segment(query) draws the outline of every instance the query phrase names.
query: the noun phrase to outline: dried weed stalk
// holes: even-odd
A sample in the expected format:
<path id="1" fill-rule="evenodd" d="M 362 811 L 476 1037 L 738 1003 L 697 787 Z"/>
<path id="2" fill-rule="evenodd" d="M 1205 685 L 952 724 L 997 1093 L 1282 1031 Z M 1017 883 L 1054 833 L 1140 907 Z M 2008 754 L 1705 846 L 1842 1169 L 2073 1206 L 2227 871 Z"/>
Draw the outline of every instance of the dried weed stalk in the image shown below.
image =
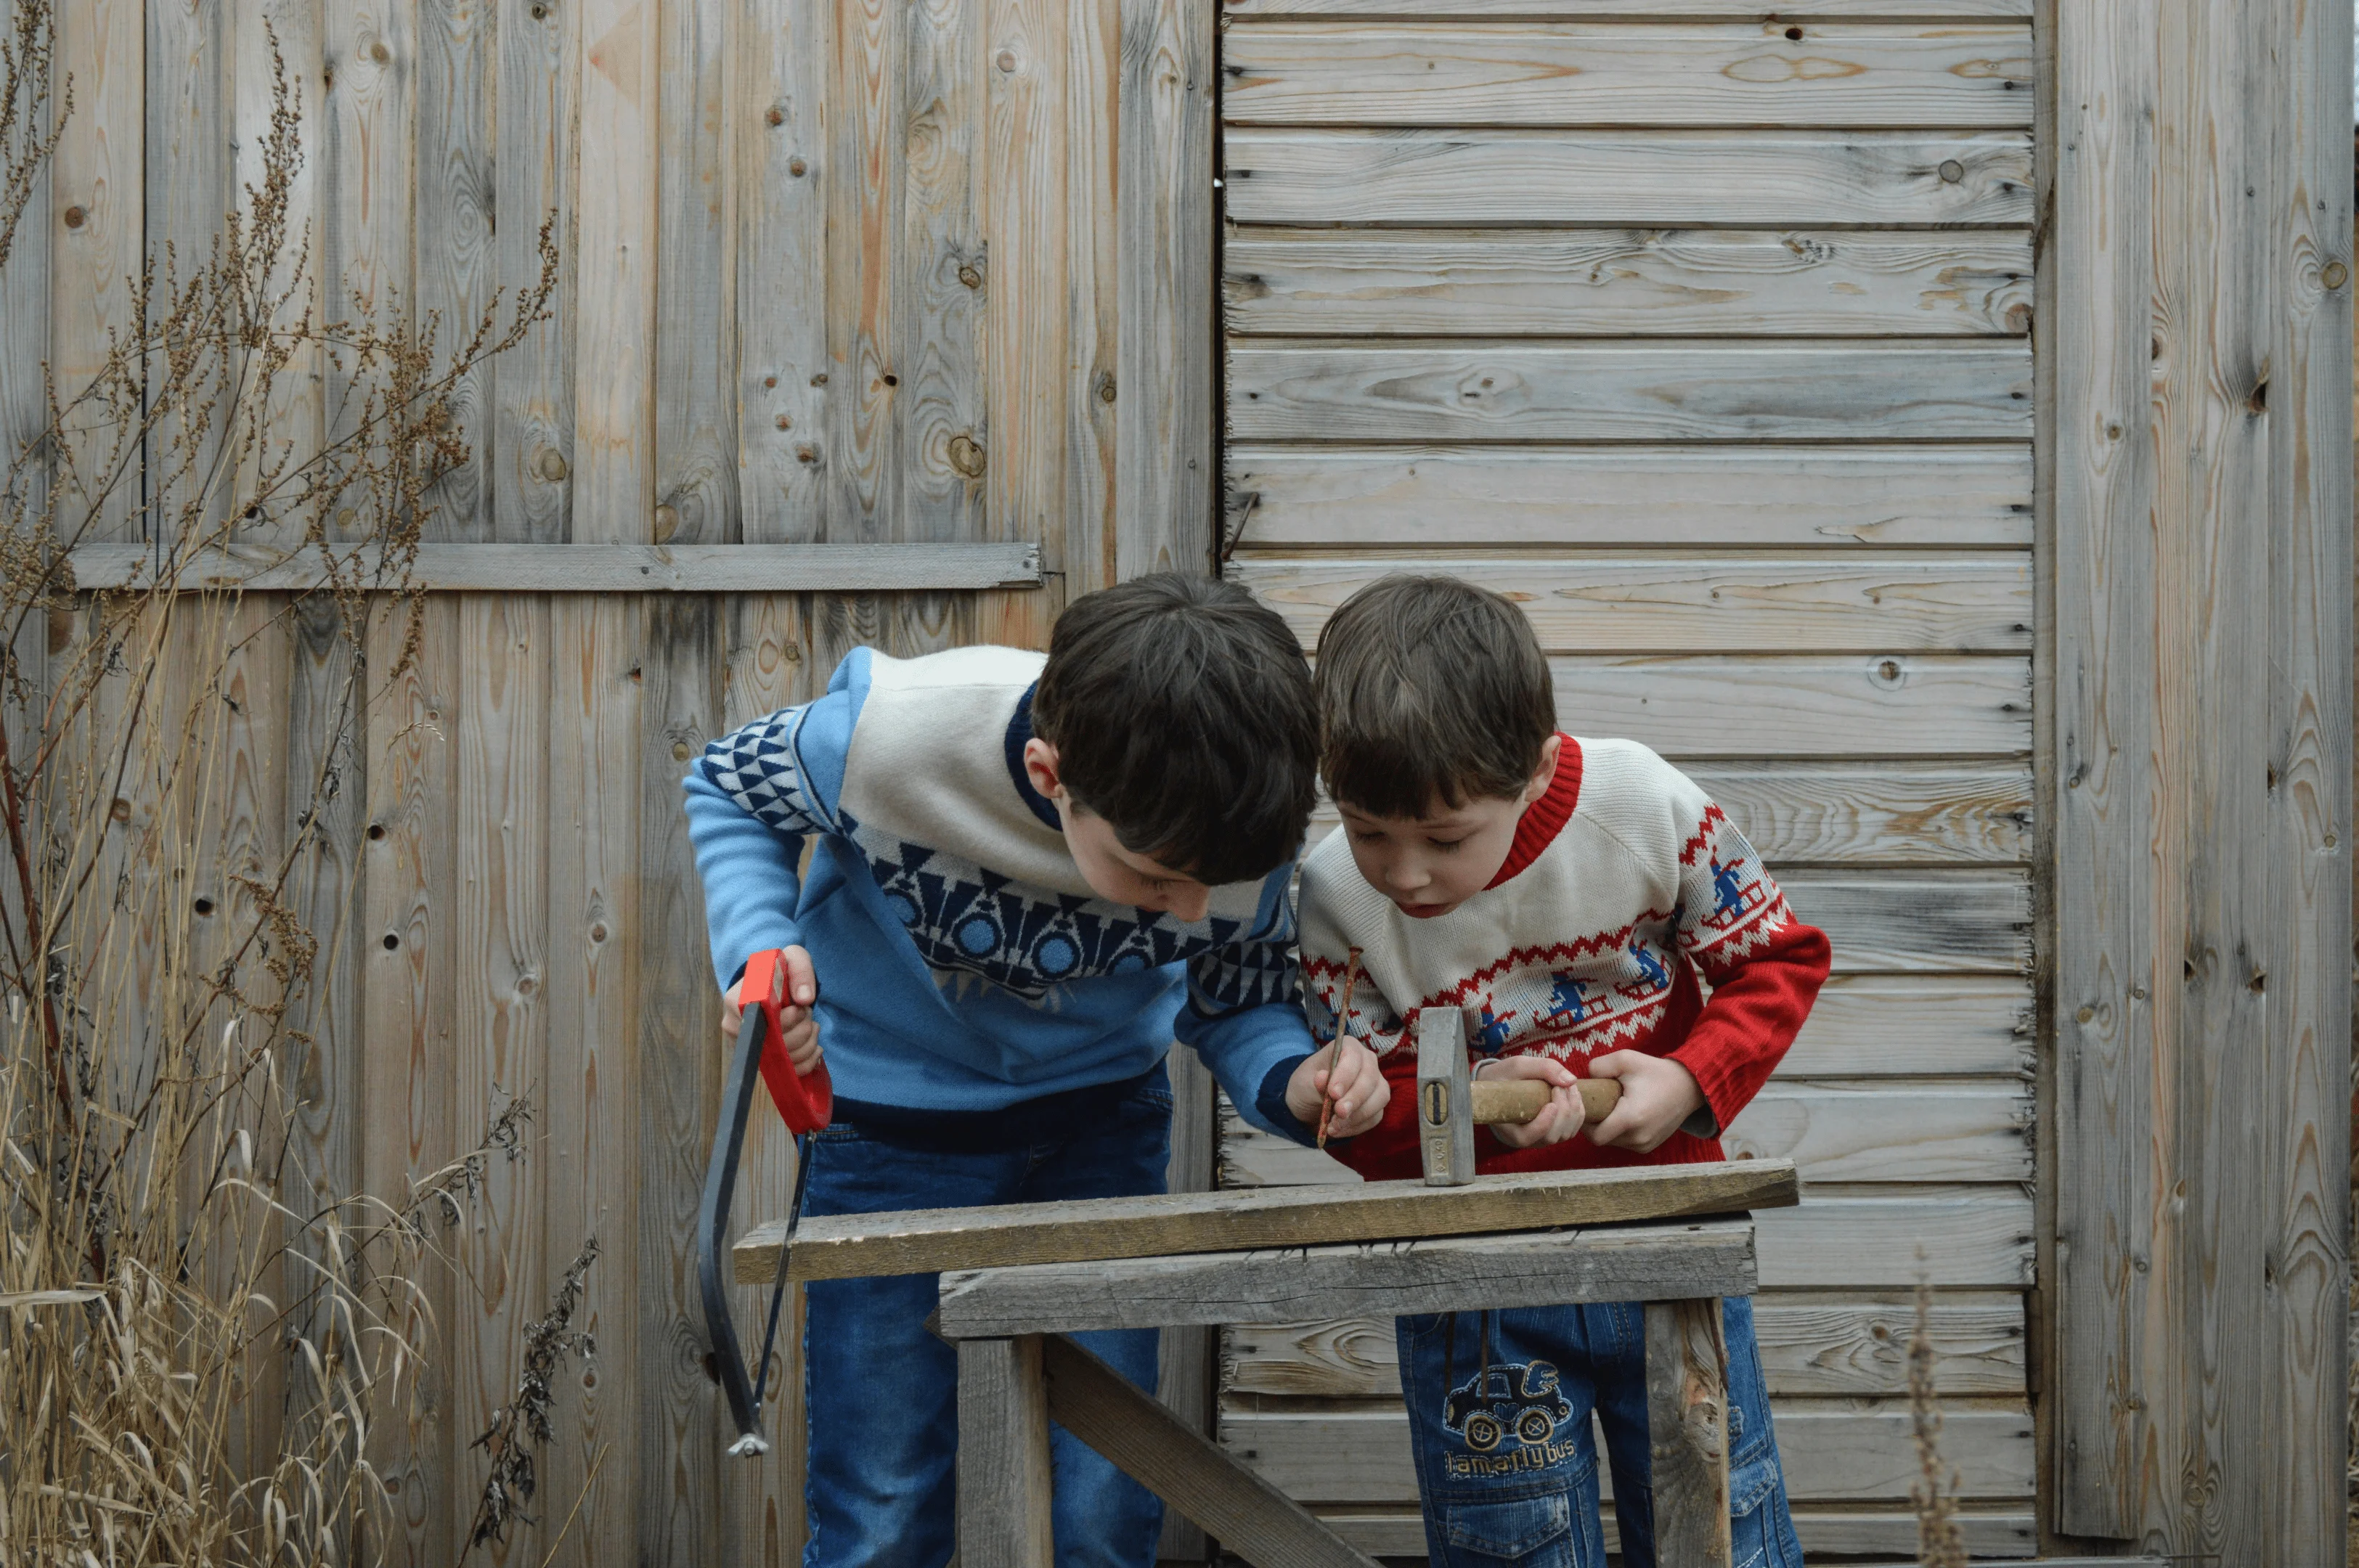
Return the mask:
<path id="1" fill-rule="evenodd" d="M 546 318 L 557 261 L 545 228 L 538 285 L 492 307 L 451 351 L 388 295 L 321 306 L 295 201 L 302 106 L 273 47 L 272 111 L 252 183 L 205 254 L 150 256 L 89 380 L 45 389 L 46 416 L 0 431 L 0 993 L 6 1042 L 0 1092 L 0 1564 L 328 1564 L 377 1556 L 372 1433 L 401 1412 L 431 1320 L 424 1286 L 438 1234 L 472 1202 L 486 1161 L 516 1155 L 525 1107 L 511 1107 L 478 1149 L 392 1202 L 363 1195 L 333 1166 L 317 1104 L 318 929 L 348 914 L 315 870 L 344 850 L 368 704 L 406 665 L 419 625 L 409 571 L 440 480 L 469 459 L 451 389 Z M 16 0 L 0 49 L 0 268 L 7 265 L 72 99 L 70 81 L 50 99 L 56 23 L 51 0 Z M 283 736 L 254 734 L 251 693 L 303 650 L 309 746 L 290 760 Z M 231 558 L 300 563 L 321 586 L 269 600 L 237 590 Z M 573 1347 L 561 1321 L 543 1358 Z"/>
<path id="2" fill-rule="evenodd" d="M 589 1238 L 561 1279 L 548 1313 L 526 1325 L 524 1366 L 512 1401 L 495 1411 L 484 1432 L 473 1444 L 491 1455 L 492 1472 L 481 1496 L 470 1533 L 471 1546 L 503 1541 L 510 1521 L 538 1522 L 524 1511 L 538 1489 L 538 1453 L 554 1435 L 549 1415 L 554 1401 L 553 1380 L 573 1357 L 595 1357 L 593 1336 L 572 1326 L 587 1273 L 600 1252 L 595 1236 Z"/>
<path id="3" fill-rule="evenodd" d="M 1912 1484 L 1910 1495 L 1919 1519 L 1919 1561 L 1922 1568 L 1967 1568 L 1968 1557 L 1956 1509 L 1962 1476 L 1942 1462 L 1939 1444 L 1942 1422 L 1934 1383 L 1935 1351 L 1930 1330 L 1931 1289 L 1921 1278 L 1915 1296 L 1915 1319 L 1908 1351 L 1908 1386 L 1920 1478 Z"/>

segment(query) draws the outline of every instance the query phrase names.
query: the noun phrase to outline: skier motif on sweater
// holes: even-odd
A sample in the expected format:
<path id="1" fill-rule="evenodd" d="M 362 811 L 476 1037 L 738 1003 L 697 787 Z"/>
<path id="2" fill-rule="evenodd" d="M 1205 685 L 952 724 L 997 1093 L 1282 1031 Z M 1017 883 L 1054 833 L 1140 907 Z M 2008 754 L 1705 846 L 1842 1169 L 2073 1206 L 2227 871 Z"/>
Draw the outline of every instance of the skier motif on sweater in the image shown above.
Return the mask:
<path id="1" fill-rule="evenodd" d="M 1413 1172 L 1414 1022 L 1425 1006 L 1465 1009 L 1476 1059 L 1544 1054 L 1585 1075 L 1591 1057 L 1624 1048 L 1677 1056 L 1705 1093 L 1709 1124 L 1724 1127 L 1754 1095 L 1788 1047 L 1829 968 L 1826 937 L 1799 919 L 1749 844 L 1695 782 L 1636 742 L 1565 739 L 1551 790 L 1526 811 L 1506 864 L 1489 887 L 1438 918 L 1412 919 L 1358 874 L 1344 832 L 1332 833 L 1305 857 L 1301 887 L 1301 966 L 1310 1029 L 1321 1039 L 1333 1033 L 1349 948 L 1364 950 L 1348 1029 L 1377 1053 L 1395 1087 L 1395 1116 L 1343 1150 L 1345 1160 L 1372 1176 Z M 1486 1170 L 1626 1162 L 1642 1157 L 1576 1141 L 1508 1154 L 1495 1152 Z M 1679 1133 L 1647 1161 L 1717 1159 L 1717 1143 Z"/>

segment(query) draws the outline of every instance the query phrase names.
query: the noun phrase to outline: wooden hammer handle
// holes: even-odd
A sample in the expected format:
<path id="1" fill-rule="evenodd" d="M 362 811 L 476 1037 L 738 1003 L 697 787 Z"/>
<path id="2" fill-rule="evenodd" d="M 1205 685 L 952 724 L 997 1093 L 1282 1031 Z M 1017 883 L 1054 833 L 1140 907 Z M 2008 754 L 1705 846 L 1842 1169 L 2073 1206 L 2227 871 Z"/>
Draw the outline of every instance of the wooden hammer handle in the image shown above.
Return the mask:
<path id="1" fill-rule="evenodd" d="M 1477 1079 L 1470 1085 L 1472 1119 L 1475 1125 L 1526 1124 L 1535 1119 L 1549 1101 L 1551 1090 L 1547 1083 L 1535 1079 Z M 1583 1078 L 1577 1085 L 1588 1124 L 1594 1124 L 1609 1114 L 1620 1098 L 1621 1086 L 1616 1080 Z"/>

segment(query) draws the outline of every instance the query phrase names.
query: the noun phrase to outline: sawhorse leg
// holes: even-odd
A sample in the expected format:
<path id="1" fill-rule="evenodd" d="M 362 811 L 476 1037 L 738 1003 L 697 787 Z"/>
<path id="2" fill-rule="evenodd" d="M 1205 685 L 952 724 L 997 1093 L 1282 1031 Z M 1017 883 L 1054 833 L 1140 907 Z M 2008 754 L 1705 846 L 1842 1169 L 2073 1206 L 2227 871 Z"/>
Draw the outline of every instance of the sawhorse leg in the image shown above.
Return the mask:
<path id="1" fill-rule="evenodd" d="M 957 1346 L 959 1368 L 956 1530 L 961 1568 L 1051 1568 L 1053 1562 L 1049 1432 L 1040 1335 L 1011 1338 L 962 1340 Z"/>
<path id="2" fill-rule="evenodd" d="M 1657 1561 L 1683 1568 L 1728 1568 L 1732 1553 L 1726 1408 L 1726 1351 L 1720 1299 L 1649 1302 L 1645 1308 L 1653 1511 Z"/>

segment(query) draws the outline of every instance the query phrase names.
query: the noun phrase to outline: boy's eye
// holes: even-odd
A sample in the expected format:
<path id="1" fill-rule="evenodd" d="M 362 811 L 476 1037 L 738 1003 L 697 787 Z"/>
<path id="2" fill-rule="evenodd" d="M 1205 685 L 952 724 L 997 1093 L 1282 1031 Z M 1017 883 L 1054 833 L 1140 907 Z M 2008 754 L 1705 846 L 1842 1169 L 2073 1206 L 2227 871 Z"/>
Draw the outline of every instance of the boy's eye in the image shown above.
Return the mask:
<path id="1" fill-rule="evenodd" d="M 1445 851 L 1457 849 L 1464 841 L 1464 838 L 1451 839 L 1430 838 L 1429 843 L 1435 848 Z"/>

